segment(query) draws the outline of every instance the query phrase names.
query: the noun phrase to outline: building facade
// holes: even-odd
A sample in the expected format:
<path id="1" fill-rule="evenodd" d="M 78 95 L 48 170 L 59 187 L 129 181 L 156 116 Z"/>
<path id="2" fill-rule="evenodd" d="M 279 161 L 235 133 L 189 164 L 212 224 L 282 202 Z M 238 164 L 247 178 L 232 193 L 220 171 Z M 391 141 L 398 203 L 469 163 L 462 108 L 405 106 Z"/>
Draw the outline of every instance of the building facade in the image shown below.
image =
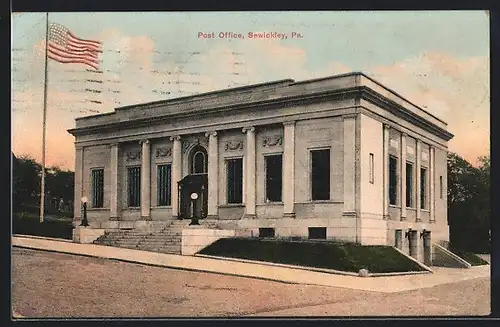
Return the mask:
<path id="1" fill-rule="evenodd" d="M 446 123 L 421 109 L 362 73 L 351 73 L 324 78 L 299 82 L 289 79 L 162 101 L 116 108 L 115 112 L 76 119 L 76 128 L 68 130 L 75 138 L 76 155 L 75 176 L 75 204 L 85 195 L 89 200 L 88 219 L 91 227 L 108 229 L 133 228 L 199 216 L 223 229 L 233 229 L 241 236 L 309 237 L 370 244 L 394 245 L 406 252 L 424 251 L 424 243 L 448 240 L 447 205 L 447 143 L 453 136 L 448 132 Z M 79 224 L 82 215 L 81 206 L 75 205 L 74 214 L 75 224 Z M 190 198 L 194 192 L 198 199 Z"/>

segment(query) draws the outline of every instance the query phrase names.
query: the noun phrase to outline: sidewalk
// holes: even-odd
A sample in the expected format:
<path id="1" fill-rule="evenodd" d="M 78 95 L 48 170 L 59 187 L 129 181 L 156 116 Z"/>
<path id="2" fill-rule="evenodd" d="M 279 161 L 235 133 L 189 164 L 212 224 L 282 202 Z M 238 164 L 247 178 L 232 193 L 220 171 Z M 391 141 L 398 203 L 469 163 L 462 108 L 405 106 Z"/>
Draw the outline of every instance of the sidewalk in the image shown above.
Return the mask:
<path id="1" fill-rule="evenodd" d="M 394 276 L 386 277 L 370 277 L 366 278 L 340 275 L 282 267 L 200 257 L 165 254 L 90 244 L 80 244 L 52 239 L 28 237 L 16 235 L 12 237 L 12 245 L 18 247 L 111 259 L 129 262 L 170 268 L 254 278 L 297 284 L 303 284 L 338 287 L 361 290 L 390 293 L 419 289 L 449 283 L 490 276 L 490 266 L 481 266 L 468 269 L 441 268 L 433 267 L 434 274 Z"/>

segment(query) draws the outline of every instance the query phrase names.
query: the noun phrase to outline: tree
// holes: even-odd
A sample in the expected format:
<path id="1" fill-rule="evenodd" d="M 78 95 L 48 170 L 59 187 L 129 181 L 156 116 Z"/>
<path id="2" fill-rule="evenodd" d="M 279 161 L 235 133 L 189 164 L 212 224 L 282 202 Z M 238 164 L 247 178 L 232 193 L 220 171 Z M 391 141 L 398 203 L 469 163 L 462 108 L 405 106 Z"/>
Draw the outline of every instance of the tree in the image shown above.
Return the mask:
<path id="1" fill-rule="evenodd" d="M 34 159 L 27 155 L 23 155 L 18 158 L 13 157 L 13 206 L 14 212 L 30 210 L 36 211 L 39 207 L 41 186 L 41 165 L 37 163 Z M 45 185 L 46 199 L 58 199 L 62 198 L 66 203 L 73 200 L 74 188 L 74 172 L 67 170 L 63 170 L 56 166 L 45 169 Z"/>
<path id="2" fill-rule="evenodd" d="M 488 246 L 487 242 L 489 229 L 490 209 L 490 204 L 489 200 L 490 192 L 490 162 L 489 157 L 480 157 L 479 159 L 481 166 L 477 168 L 455 153 L 449 153 L 448 158 L 448 211 L 450 230 L 450 242 L 454 247 L 477 252 L 481 252 L 486 251 Z"/>
<path id="3" fill-rule="evenodd" d="M 31 157 L 24 155 L 17 158 L 13 158 L 13 206 L 15 210 L 20 209 L 21 205 L 28 206 L 38 205 L 37 204 L 40 198 L 40 186 L 41 166 Z"/>
<path id="4" fill-rule="evenodd" d="M 50 191 L 51 196 L 58 199 L 63 198 L 64 202 L 73 201 L 74 183 L 74 172 L 66 170 L 61 170 L 59 167 L 55 166 L 47 169 L 46 180 L 46 189 Z"/>

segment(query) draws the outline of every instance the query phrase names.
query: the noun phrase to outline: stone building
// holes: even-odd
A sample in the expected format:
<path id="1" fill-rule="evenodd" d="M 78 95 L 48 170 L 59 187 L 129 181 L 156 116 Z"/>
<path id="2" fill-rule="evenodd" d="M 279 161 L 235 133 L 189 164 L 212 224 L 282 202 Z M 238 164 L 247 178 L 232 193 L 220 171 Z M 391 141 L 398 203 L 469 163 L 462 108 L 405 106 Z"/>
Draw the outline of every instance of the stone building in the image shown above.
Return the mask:
<path id="1" fill-rule="evenodd" d="M 218 228 L 235 230 L 237 235 L 256 236 L 323 238 L 366 244 L 394 245 L 416 257 L 426 256 L 431 238 L 433 242 L 448 240 L 447 205 L 447 143 L 453 137 L 444 122 L 362 73 L 351 73 L 299 82 L 288 79 L 155 102 L 119 107 L 113 112 L 76 119 L 76 127 L 68 131 L 75 136 L 76 157 L 75 174 L 75 204 L 84 196 L 88 197 L 88 219 L 91 227 L 109 229 L 140 228 L 146 226 L 166 226 L 173 220 L 189 218 L 195 214 Z M 82 217 L 81 206 L 75 205 L 74 214 L 75 226 Z M 197 200 L 190 199 L 193 193 L 197 194 Z"/>

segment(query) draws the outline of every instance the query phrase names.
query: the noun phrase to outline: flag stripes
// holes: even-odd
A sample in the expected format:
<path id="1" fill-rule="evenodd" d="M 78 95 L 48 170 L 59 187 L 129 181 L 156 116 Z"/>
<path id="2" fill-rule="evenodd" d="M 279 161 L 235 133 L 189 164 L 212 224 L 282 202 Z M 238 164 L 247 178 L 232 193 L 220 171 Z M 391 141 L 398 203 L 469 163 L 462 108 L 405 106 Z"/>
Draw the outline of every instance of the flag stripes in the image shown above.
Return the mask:
<path id="1" fill-rule="evenodd" d="M 101 47 L 101 42 L 92 40 L 87 40 L 76 37 L 68 29 L 61 25 L 52 23 L 49 26 L 47 50 L 47 57 L 61 63 L 77 63 L 86 65 L 98 70 L 99 66 L 98 54 L 102 52 Z"/>

